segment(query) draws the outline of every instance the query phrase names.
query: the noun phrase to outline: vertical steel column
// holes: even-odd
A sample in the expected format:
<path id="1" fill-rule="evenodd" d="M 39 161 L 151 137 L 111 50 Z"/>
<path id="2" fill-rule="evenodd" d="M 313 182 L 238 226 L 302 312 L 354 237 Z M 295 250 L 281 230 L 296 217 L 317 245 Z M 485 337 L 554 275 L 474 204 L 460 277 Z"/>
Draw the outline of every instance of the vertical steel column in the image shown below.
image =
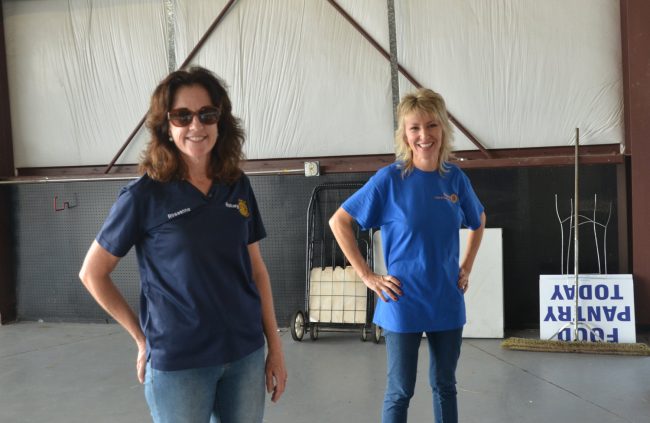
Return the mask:
<path id="1" fill-rule="evenodd" d="M 617 179 L 617 208 L 618 248 L 618 262 L 619 273 L 624 274 L 632 273 L 630 255 L 631 248 L 630 237 L 631 215 L 629 206 L 630 202 L 630 188 L 629 183 L 630 179 L 629 164 L 629 157 L 625 157 L 623 163 L 616 165 Z"/>
<path id="2" fill-rule="evenodd" d="M 165 0 L 164 5 L 165 9 L 166 25 L 167 52 L 168 54 L 168 72 L 170 73 L 176 70 L 175 26 L 176 17 L 175 8 L 175 0 Z"/>
<path id="3" fill-rule="evenodd" d="M 578 342 L 579 338 L 578 336 L 579 318 L 578 310 L 579 304 L 579 234 L 580 218 L 579 183 L 579 128 L 576 128 L 576 136 L 574 154 L 574 286 L 575 300 L 573 322 L 574 333 L 573 340 Z"/>
<path id="4" fill-rule="evenodd" d="M 391 80 L 393 111 L 394 130 L 397 130 L 398 123 L 397 122 L 396 108 L 400 101 L 399 84 L 399 75 L 397 51 L 396 29 L 395 10 L 394 0 L 387 0 L 387 12 L 388 18 L 389 38 L 390 58 Z"/>
<path id="5" fill-rule="evenodd" d="M 0 189 L 0 323 L 16 320 L 16 297 L 14 255 L 12 239 L 11 210 L 12 205 L 11 196 L 11 187 L 3 185 Z M 14 176 L 13 147 L 11 125 L 6 54 L 4 32 L 4 20 L 2 6 L 0 2 L 0 176 Z"/>
<path id="6" fill-rule="evenodd" d="M 630 228 L 630 235 L 632 239 L 632 272 L 634 276 L 635 296 L 635 312 L 638 325 L 650 326 L 650 261 L 650 197 L 647 193 L 650 176 L 650 122 L 650 71 L 650 25 L 650 2 L 643 0 L 620 0 L 624 106 L 625 132 L 626 151 L 631 155 L 630 172 L 631 193 L 630 198 L 632 222 Z"/>

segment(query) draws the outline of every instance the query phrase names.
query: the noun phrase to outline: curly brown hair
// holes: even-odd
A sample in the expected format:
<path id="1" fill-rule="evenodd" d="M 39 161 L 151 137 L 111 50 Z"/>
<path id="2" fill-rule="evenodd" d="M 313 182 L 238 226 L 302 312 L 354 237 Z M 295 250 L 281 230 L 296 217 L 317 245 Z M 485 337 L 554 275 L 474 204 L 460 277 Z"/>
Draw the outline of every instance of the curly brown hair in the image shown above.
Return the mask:
<path id="1" fill-rule="evenodd" d="M 232 184 L 242 173 L 239 164 L 244 157 L 242 149 L 245 141 L 245 134 L 239 119 L 232 115 L 232 107 L 224 82 L 212 72 L 202 67 L 192 67 L 186 70 L 179 70 L 171 73 L 159 83 L 152 95 L 146 122 L 151 138 L 142 156 L 139 168 L 140 172 L 145 173 L 154 180 L 166 182 L 176 179 L 183 179 L 187 177 L 187 168 L 179 150 L 173 142 L 169 142 L 169 123 L 167 115 L 172 108 L 176 94 L 180 88 L 195 85 L 203 87 L 208 93 L 213 105 L 219 108 L 221 112 L 218 123 L 218 140 L 211 152 L 211 157 L 208 173 L 214 180 Z"/>

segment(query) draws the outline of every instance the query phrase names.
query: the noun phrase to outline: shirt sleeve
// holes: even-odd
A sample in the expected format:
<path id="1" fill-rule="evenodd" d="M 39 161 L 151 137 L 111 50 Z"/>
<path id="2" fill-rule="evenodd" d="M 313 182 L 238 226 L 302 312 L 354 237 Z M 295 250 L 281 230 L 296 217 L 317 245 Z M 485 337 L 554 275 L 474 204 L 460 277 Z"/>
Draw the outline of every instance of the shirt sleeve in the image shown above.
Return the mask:
<path id="1" fill-rule="evenodd" d="M 378 177 L 376 174 L 358 190 L 347 199 L 341 206 L 345 211 L 351 215 L 363 230 L 380 227 L 382 223 L 383 200 L 378 185 Z"/>
<path id="2" fill-rule="evenodd" d="M 464 216 L 463 221 L 464 226 L 472 230 L 478 229 L 481 225 L 481 216 L 484 210 L 484 208 L 473 189 L 469 179 L 464 172 L 460 171 L 460 184 L 459 188 L 461 204 Z"/>
<path id="3" fill-rule="evenodd" d="M 254 243 L 266 237 L 266 233 L 265 229 L 253 189 L 249 186 L 249 192 L 250 218 L 248 221 L 248 233 L 249 235 L 248 244 Z"/>
<path id="4" fill-rule="evenodd" d="M 135 199 L 131 191 L 123 187 L 116 201 L 113 205 L 101 229 L 96 238 L 96 241 L 111 254 L 117 257 L 124 257 L 140 236 L 141 232 L 141 228 L 139 222 L 139 216 Z"/>

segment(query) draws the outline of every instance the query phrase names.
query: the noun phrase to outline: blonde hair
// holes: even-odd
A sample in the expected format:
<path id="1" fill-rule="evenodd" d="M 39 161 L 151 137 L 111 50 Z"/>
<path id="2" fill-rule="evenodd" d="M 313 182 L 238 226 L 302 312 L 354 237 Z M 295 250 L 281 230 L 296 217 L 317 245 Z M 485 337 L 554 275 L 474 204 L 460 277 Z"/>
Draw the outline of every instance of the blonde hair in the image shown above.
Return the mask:
<path id="1" fill-rule="evenodd" d="M 398 128 L 395 132 L 395 148 L 396 160 L 402 168 L 402 176 L 408 175 L 414 168 L 412 151 L 408 144 L 406 137 L 406 130 L 404 122 L 406 116 L 410 114 L 417 113 L 435 116 L 441 125 L 442 131 L 442 137 L 440 151 L 438 159 L 438 171 L 443 174 L 449 171 L 448 162 L 452 156 L 451 145 L 453 138 L 453 128 L 449 119 L 444 99 L 441 95 L 429 89 L 421 88 L 415 92 L 405 95 L 401 100 L 396 110 L 398 124 Z"/>

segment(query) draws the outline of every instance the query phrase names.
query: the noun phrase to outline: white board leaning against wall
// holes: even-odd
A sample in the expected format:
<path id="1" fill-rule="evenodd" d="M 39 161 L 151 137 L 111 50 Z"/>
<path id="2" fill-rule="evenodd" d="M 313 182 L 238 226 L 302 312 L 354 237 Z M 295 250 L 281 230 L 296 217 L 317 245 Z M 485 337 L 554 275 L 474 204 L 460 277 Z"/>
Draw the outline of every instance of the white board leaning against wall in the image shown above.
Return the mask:
<path id="1" fill-rule="evenodd" d="M 475 260 L 470 279 L 470 287 L 465 296 L 467 322 L 463 331 L 463 338 L 504 338 L 503 277 L 502 240 L 502 228 L 486 228 L 483 237 L 480 249 Z M 386 270 L 381 242 L 381 231 L 375 231 L 373 238 L 373 249 L 374 271 L 381 274 L 386 274 Z M 460 258 L 464 253 L 469 231 L 468 229 L 460 229 Z"/>

